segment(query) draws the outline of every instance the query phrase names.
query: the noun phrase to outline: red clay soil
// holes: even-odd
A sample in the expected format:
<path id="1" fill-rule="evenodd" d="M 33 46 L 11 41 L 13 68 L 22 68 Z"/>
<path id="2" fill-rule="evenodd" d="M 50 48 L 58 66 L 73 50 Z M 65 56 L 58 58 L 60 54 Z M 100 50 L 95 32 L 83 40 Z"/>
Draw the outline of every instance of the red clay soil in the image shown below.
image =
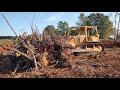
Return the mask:
<path id="1" fill-rule="evenodd" d="M 5 55 L 6 54 L 11 50 L 13 50 L 11 49 L 15 46 L 12 44 L 7 43 L 1 46 L 0 47 L 0 54 Z"/>
<path id="2" fill-rule="evenodd" d="M 38 71 L 28 72 L 17 72 L 14 74 L 12 74 L 13 70 L 15 70 L 9 67 L 13 64 L 9 62 L 15 57 L 5 55 L 1 55 L 0 58 L 0 78 L 119 78 L 120 76 L 120 48 L 107 48 L 109 49 L 105 49 L 105 51 L 97 54 L 82 54 L 78 56 L 71 55 L 69 59 L 67 60 L 69 63 L 70 67 L 55 67 L 57 68 L 51 67 L 47 67 L 39 68 L 39 70 Z M 3 49 L 1 48 L 0 48 L 1 51 Z"/>

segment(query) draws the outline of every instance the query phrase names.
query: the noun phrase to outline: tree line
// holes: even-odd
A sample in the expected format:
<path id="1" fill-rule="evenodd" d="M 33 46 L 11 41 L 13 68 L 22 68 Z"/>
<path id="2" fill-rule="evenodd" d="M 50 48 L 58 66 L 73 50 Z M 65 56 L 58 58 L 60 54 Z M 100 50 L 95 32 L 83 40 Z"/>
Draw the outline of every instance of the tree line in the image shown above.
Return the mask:
<path id="1" fill-rule="evenodd" d="M 17 37 L 15 36 L 0 36 L 0 39 L 15 39 Z"/>
<path id="2" fill-rule="evenodd" d="M 98 30 L 99 35 L 100 33 L 100 38 L 103 39 L 108 38 L 110 35 L 115 33 L 114 30 L 113 24 L 111 20 L 110 22 L 110 17 L 107 15 L 100 13 L 93 13 L 87 16 L 86 17 L 84 13 L 81 13 L 78 17 L 78 21 L 75 23 L 77 27 L 78 26 L 97 26 Z M 69 29 L 69 25 L 68 22 L 64 21 L 59 21 L 57 24 L 57 28 L 55 29 L 56 28 L 52 25 L 47 26 L 46 29 L 49 34 L 54 34 L 54 33 L 58 35 L 60 35 L 63 30 L 65 30 Z"/>

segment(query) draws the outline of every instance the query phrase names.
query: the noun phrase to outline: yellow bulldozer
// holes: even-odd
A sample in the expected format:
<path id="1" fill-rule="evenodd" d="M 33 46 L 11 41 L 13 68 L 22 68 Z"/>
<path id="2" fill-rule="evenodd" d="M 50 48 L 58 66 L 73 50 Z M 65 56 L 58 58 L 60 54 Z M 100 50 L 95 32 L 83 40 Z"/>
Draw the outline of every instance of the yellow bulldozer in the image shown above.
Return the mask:
<path id="1" fill-rule="evenodd" d="M 66 45 L 72 47 L 72 53 L 76 53 L 89 52 L 100 52 L 104 51 L 104 47 L 101 42 L 99 38 L 100 34 L 99 36 L 97 28 L 96 26 L 82 26 L 80 27 L 72 27 L 67 30 L 64 30 L 62 34 L 62 37 L 64 37 Z M 63 46 L 64 48 L 64 45 Z"/>

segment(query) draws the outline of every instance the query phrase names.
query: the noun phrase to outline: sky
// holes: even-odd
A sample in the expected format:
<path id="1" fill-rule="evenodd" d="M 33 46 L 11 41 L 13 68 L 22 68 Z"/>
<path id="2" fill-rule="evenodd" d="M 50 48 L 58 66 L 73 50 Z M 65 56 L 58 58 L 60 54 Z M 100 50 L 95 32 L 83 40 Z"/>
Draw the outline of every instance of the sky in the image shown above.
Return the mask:
<path id="1" fill-rule="evenodd" d="M 33 27 L 37 26 L 37 29 L 38 27 L 40 33 L 42 34 L 42 33 L 46 26 L 50 25 L 54 25 L 55 28 L 57 28 L 57 23 L 60 21 L 67 21 L 70 27 L 71 26 L 75 26 L 75 24 L 78 20 L 78 15 L 79 17 L 80 13 L 85 13 L 83 14 L 88 15 L 95 12 L 2 12 L 9 22 L 17 34 L 17 35 L 21 35 L 24 32 L 28 32 L 26 33 L 31 34 L 31 29 L 30 24 L 33 20 Z M 3 18 L 1 14 L 0 15 L 0 36 L 15 36 L 15 35 L 8 25 L 4 18 Z M 99 13 L 103 13 L 103 14 L 111 16 L 111 22 L 112 20 L 114 24 L 114 19 L 113 12 L 97 12 Z M 95 13 L 97 13 L 96 11 Z M 34 20 L 33 18 L 34 16 Z"/>

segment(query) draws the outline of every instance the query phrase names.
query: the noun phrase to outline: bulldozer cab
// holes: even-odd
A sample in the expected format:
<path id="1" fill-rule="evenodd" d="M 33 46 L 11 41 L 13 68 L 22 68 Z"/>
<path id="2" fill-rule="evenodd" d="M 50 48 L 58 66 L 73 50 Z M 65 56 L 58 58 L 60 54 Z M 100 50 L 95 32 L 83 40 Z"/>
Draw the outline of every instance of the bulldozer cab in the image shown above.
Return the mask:
<path id="1" fill-rule="evenodd" d="M 65 34 L 67 36 L 75 36 L 79 34 L 78 31 L 79 27 L 72 27 L 68 29 Z"/>
<path id="2" fill-rule="evenodd" d="M 99 36 L 98 32 L 97 27 L 93 26 L 81 26 L 79 30 L 79 35 L 84 35 L 85 37 L 85 42 L 99 42 L 100 40 L 99 41 Z"/>
<path id="3" fill-rule="evenodd" d="M 80 27 L 72 27 L 68 30 L 66 30 L 64 35 L 67 36 L 72 37 L 76 37 L 77 36 L 81 38 L 81 41 L 79 42 L 99 42 L 100 40 L 99 41 L 99 36 L 98 32 L 97 27 L 93 26 L 82 26 Z"/>

